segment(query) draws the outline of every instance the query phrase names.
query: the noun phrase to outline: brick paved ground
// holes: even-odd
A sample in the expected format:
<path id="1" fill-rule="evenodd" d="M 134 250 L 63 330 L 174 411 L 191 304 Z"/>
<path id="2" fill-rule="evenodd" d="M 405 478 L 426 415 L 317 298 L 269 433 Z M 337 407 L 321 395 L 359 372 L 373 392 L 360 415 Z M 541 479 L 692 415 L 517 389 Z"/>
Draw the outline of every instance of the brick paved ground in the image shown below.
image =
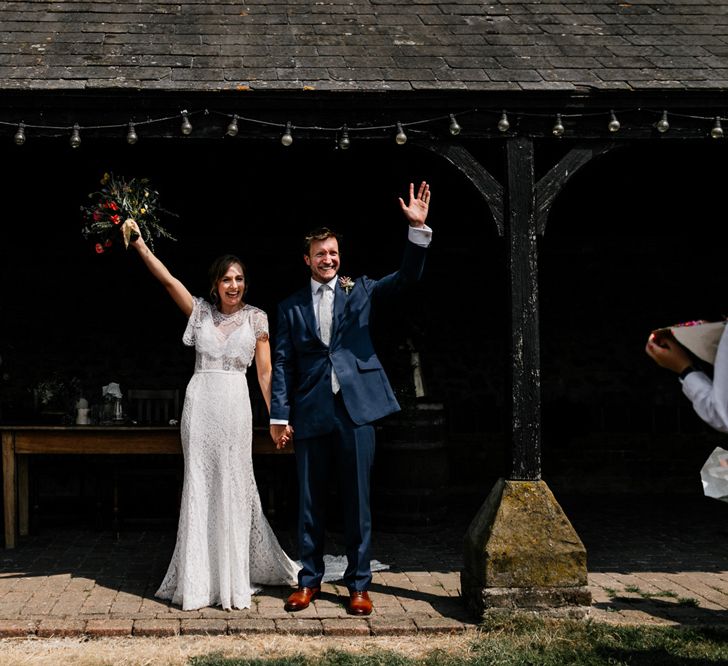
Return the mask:
<path id="1" fill-rule="evenodd" d="M 0 636 L 163 636 L 181 634 L 287 633 L 305 635 L 345 636 L 461 632 L 475 626 L 459 600 L 459 571 L 461 564 L 461 544 L 467 521 L 465 517 L 434 533 L 376 534 L 375 558 L 390 565 L 390 570 L 375 573 L 371 592 L 376 612 L 367 619 L 348 617 L 341 604 L 341 587 L 327 583 L 320 599 L 305 611 L 290 615 L 282 609 L 289 588 L 269 588 L 256 597 L 252 609 L 228 612 L 215 608 L 184 612 L 152 597 L 171 555 L 174 533 L 159 531 L 125 532 L 117 542 L 110 533 L 64 528 L 45 529 L 41 534 L 22 539 L 16 551 L 0 551 Z M 590 584 L 594 601 L 589 615 L 600 621 L 651 624 L 707 624 L 728 621 L 728 550 L 727 505 L 700 497 L 680 500 L 561 501 L 587 547 Z M 282 543 L 289 552 L 294 552 L 292 530 L 278 530 Z M 332 535 L 332 551 L 337 552 L 336 535 Z"/>
<path id="2" fill-rule="evenodd" d="M 698 496 L 679 499 L 669 497 L 628 500 L 608 500 L 600 506 L 589 503 L 562 503 L 587 548 L 589 580 L 593 598 L 591 616 L 600 621 L 637 624 L 698 624 L 705 625 L 728 622 L 728 504 Z"/>

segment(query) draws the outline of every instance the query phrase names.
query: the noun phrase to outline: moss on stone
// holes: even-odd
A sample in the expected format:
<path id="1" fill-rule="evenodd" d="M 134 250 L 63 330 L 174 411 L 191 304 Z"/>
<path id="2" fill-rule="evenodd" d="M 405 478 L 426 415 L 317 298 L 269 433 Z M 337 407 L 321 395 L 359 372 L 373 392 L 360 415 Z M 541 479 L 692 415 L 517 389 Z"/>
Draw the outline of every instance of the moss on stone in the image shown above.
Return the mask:
<path id="1" fill-rule="evenodd" d="M 472 584 L 487 588 L 574 587 L 587 585 L 586 551 L 576 532 L 544 481 L 512 481 L 500 479 L 473 520 L 465 536 L 464 565 Z"/>

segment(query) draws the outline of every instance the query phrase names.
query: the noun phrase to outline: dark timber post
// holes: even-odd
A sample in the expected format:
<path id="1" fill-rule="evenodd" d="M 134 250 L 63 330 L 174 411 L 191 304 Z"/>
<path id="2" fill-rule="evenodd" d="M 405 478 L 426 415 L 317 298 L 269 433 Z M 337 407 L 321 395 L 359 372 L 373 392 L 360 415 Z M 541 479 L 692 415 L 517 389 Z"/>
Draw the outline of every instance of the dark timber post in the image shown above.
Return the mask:
<path id="1" fill-rule="evenodd" d="M 461 576 L 462 595 L 469 608 L 481 618 L 494 610 L 511 609 L 541 610 L 584 614 L 591 600 L 587 585 L 586 551 L 574 529 L 541 476 L 541 421 L 539 328 L 538 324 L 537 207 L 538 189 L 535 182 L 534 145 L 531 138 L 513 137 L 506 143 L 505 236 L 510 299 L 511 363 L 510 381 L 512 470 L 509 479 L 499 479 L 469 527 L 464 539 L 464 566 Z"/>
<path id="2" fill-rule="evenodd" d="M 503 323 L 511 332 L 510 404 L 511 408 L 510 439 L 512 462 L 509 478 L 498 480 L 469 527 L 464 540 L 464 565 L 461 575 L 462 596 L 468 607 L 481 617 L 495 609 L 523 609 L 582 615 L 592 600 L 587 585 L 586 550 L 565 514 L 541 477 L 541 411 L 537 236 L 544 233 L 551 205 L 569 178 L 590 160 L 614 147 L 613 143 L 593 142 L 574 147 L 535 183 L 535 148 L 532 138 L 515 136 L 506 140 L 506 187 L 493 176 L 463 147 L 455 143 L 429 142 L 423 147 L 444 157 L 473 183 L 487 203 L 499 233 L 505 238 L 510 304 Z"/>
<path id="3" fill-rule="evenodd" d="M 507 199 L 506 234 L 511 310 L 510 316 L 511 342 L 511 430 L 510 434 L 512 465 L 510 479 L 515 480 L 538 480 L 541 476 L 541 426 L 540 355 L 538 311 L 538 276 L 536 234 L 536 195 L 533 140 L 519 137 L 508 140 L 506 149 L 507 159 Z"/>

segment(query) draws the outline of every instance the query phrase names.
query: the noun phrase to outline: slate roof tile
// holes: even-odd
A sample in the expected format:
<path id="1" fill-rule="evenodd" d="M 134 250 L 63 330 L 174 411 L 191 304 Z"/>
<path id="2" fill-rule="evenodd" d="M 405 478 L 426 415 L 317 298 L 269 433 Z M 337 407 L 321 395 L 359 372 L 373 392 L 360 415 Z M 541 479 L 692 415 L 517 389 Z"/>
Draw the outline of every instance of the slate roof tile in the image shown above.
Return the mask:
<path id="1" fill-rule="evenodd" d="M 431 69 L 423 68 L 412 68 L 408 69 L 394 68 L 384 68 L 382 71 L 383 80 L 394 81 L 404 81 L 431 81 L 437 76 Z"/>
<path id="2" fill-rule="evenodd" d="M 573 70 L 578 69 L 592 69 L 601 67 L 599 61 L 595 58 L 586 56 L 582 57 L 570 56 L 562 56 L 560 57 L 548 57 L 548 62 L 553 68 L 562 69 L 569 69 Z"/>
<path id="3" fill-rule="evenodd" d="M 561 69 L 553 69 L 537 70 L 538 74 L 542 77 L 544 81 L 553 82 L 568 82 L 577 85 L 598 85 L 600 81 L 596 75 L 589 70 Z"/>
<path id="4" fill-rule="evenodd" d="M 680 84 L 688 89 L 704 89 L 708 90 L 723 89 L 723 90 L 728 89 L 728 76 L 723 75 L 723 78 L 715 78 L 704 81 L 694 81 L 680 82 Z"/>
<path id="5" fill-rule="evenodd" d="M 563 82 L 537 81 L 531 82 L 522 82 L 520 85 L 523 90 L 540 91 L 561 91 L 565 89 L 572 90 L 576 88 L 578 84 L 569 83 L 565 85 Z"/>
<path id="6" fill-rule="evenodd" d="M 438 82 L 449 81 L 447 82 L 460 81 L 467 83 L 478 81 L 490 81 L 488 75 L 483 69 L 473 68 L 450 68 L 435 71 L 433 74 Z"/>

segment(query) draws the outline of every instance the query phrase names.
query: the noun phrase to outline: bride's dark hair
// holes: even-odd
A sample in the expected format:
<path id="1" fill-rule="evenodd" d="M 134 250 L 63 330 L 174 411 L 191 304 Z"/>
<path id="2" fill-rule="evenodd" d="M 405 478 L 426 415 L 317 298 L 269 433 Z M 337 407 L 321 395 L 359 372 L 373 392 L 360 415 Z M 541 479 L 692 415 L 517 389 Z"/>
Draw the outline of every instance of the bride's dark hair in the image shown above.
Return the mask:
<path id="1" fill-rule="evenodd" d="M 210 284 L 210 291 L 209 293 L 211 302 L 216 305 L 219 299 L 218 292 L 218 284 L 229 268 L 234 264 L 240 265 L 244 279 L 244 284 L 243 299 L 247 293 L 249 284 L 248 279 L 247 270 L 244 264 L 237 256 L 231 254 L 227 254 L 221 256 L 214 260 L 209 269 L 208 273 Z"/>

